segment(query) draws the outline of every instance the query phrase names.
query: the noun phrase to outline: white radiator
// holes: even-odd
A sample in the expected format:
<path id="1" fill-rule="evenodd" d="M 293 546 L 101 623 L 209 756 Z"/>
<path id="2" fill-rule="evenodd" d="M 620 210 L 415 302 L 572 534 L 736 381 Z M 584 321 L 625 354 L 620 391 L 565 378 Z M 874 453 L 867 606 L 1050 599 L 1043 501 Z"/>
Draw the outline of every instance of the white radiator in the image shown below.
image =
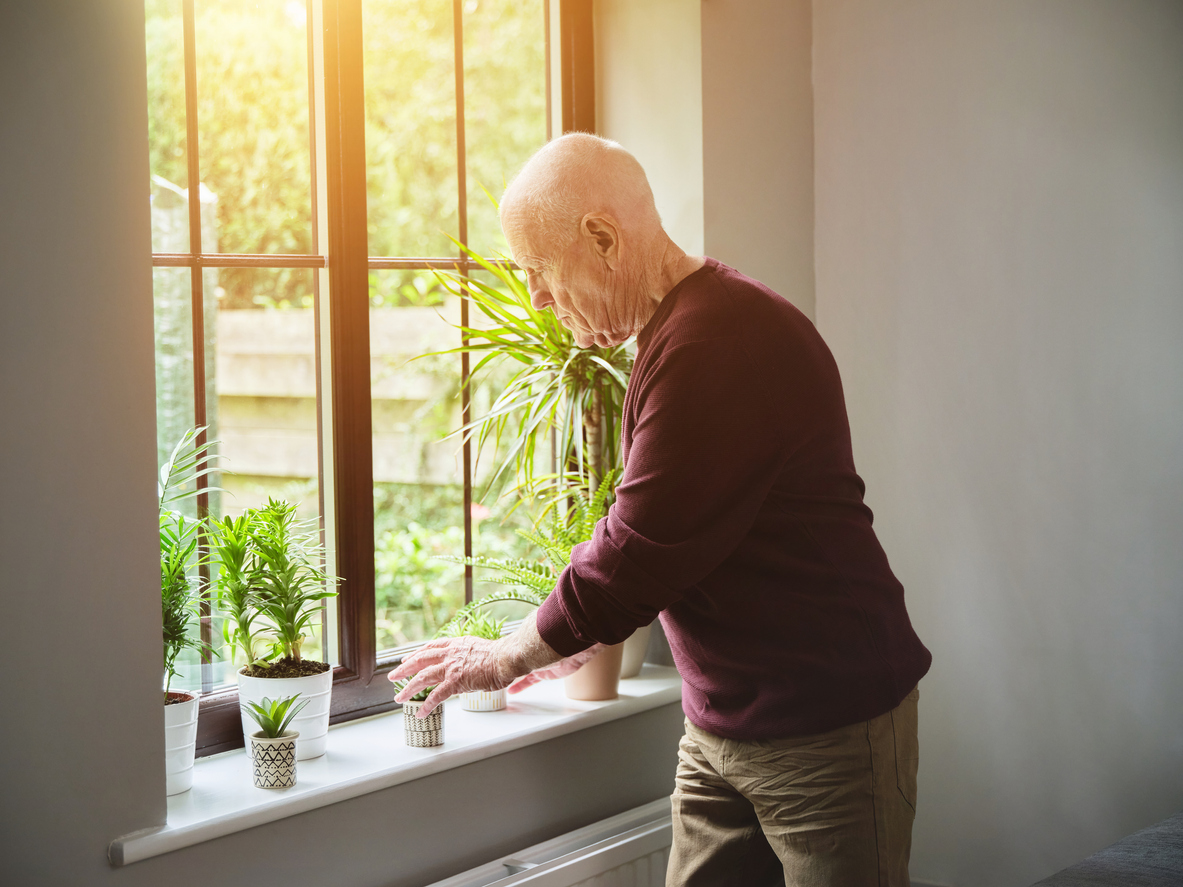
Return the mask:
<path id="1" fill-rule="evenodd" d="M 567 887 L 664 887 L 671 837 L 670 808 L 668 799 L 663 799 L 561 836 L 436 883 L 430 887 Z"/>

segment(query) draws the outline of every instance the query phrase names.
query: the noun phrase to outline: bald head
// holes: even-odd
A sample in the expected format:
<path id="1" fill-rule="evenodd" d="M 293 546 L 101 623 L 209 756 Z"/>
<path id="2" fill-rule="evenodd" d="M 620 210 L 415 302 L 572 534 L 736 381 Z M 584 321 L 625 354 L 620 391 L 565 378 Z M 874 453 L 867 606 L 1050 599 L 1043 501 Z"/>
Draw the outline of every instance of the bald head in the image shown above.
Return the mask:
<path id="1" fill-rule="evenodd" d="M 577 238 L 582 218 L 589 213 L 605 214 L 614 218 L 631 241 L 645 243 L 661 232 L 661 223 L 644 170 L 635 158 L 617 143 L 585 133 L 571 133 L 550 141 L 531 158 L 507 188 L 501 202 L 501 221 L 503 229 L 511 228 L 529 233 L 535 241 L 552 249 L 563 249 Z"/>

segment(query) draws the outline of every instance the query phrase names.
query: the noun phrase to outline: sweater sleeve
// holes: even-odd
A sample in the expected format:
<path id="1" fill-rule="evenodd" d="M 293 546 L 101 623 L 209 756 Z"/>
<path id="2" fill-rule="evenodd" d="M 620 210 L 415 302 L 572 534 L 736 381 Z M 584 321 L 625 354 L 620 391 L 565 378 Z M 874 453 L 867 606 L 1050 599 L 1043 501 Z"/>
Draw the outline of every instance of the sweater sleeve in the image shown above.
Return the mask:
<path id="1" fill-rule="evenodd" d="M 538 613 L 537 624 L 542 638 L 558 653 L 569 656 L 597 642 L 618 643 L 676 601 L 726 559 L 750 530 L 794 443 L 784 439 L 783 424 L 772 389 L 778 380 L 762 378 L 742 344 L 729 337 L 680 345 L 663 354 L 638 393 L 630 451 L 615 503 L 597 526 L 592 540 L 576 547 L 554 590 Z"/>

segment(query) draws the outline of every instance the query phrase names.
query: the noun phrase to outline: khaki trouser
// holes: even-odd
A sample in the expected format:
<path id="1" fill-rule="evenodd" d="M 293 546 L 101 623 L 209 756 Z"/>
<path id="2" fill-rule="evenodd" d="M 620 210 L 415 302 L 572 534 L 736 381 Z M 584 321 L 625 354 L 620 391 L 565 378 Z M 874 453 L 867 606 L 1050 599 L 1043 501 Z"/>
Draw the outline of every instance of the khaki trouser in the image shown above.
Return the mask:
<path id="1" fill-rule="evenodd" d="M 808 887 L 907 887 L 918 761 L 917 722 L 918 689 L 914 689 L 897 708 L 874 719 L 822 734 L 769 741 L 736 741 L 715 736 L 688 722 L 680 746 L 673 807 L 673 843 L 666 881 L 667 887 L 763 887 L 769 885 Z"/>

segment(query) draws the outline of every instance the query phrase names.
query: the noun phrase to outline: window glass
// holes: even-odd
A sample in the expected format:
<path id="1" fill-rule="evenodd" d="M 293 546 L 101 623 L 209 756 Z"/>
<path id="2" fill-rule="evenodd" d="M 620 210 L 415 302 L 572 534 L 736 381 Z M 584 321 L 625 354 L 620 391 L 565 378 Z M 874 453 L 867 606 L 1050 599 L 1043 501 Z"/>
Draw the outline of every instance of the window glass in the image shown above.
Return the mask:
<path id="1" fill-rule="evenodd" d="M 430 271 L 371 271 L 370 347 L 375 497 L 375 573 L 378 649 L 382 650 L 430 637 L 464 602 L 463 566 L 440 559 L 464 555 L 462 464 L 459 439 L 444 437 L 460 425 L 460 356 L 443 354 L 414 358 L 455 347 L 459 342 L 459 299 L 446 293 Z"/>
<path id="2" fill-rule="evenodd" d="M 196 5 L 196 50 L 201 176 L 217 207 L 216 239 L 203 245 L 203 252 L 244 253 L 308 253 L 311 249 L 311 216 L 308 57 L 306 4 L 297 0 L 266 0 L 249 4 L 236 0 L 200 0 Z M 233 300 L 242 300 L 253 284 L 243 275 L 228 270 L 221 282 Z M 274 299 L 291 298 L 291 290 L 270 294 Z M 270 283 L 297 286 L 292 280 L 279 277 Z"/>
<path id="3" fill-rule="evenodd" d="M 465 130 L 466 134 L 469 245 L 484 256 L 507 253 L 495 209 L 485 190 L 499 200 L 505 185 L 532 154 L 545 143 L 545 44 L 543 3 L 517 0 L 468 0 L 464 5 Z"/>
<path id="4" fill-rule="evenodd" d="M 457 252 L 447 235 L 458 236 L 458 180 L 457 176 L 454 44 L 451 0 L 365 0 L 363 13 L 369 253 L 376 256 L 451 256 Z"/>
<path id="5" fill-rule="evenodd" d="M 155 211 L 158 207 L 173 208 L 183 199 L 188 180 L 187 169 L 184 66 L 181 0 L 150 0 L 146 5 L 146 27 L 150 168 L 152 176 L 153 234 L 153 251 L 177 253 L 189 251 L 188 212 L 169 212 L 158 218 Z"/>

